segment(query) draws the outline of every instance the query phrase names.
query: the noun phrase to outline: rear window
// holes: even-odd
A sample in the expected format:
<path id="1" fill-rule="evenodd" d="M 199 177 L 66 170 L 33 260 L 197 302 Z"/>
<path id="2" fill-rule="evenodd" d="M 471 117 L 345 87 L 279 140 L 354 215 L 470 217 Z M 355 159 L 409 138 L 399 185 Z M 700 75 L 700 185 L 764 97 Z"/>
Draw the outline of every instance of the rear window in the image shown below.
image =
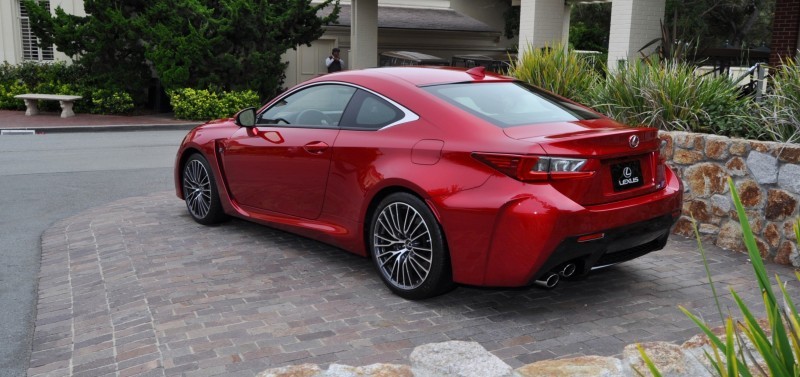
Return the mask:
<path id="1" fill-rule="evenodd" d="M 529 124 L 597 119 L 599 116 L 579 106 L 561 99 L 537 88 L 520 83 L 512 82 L 502 82 L 500 83 L 464 83 L 429 86 L 423 89 L 456 106 L 496 125 L 503 128 Z"/>

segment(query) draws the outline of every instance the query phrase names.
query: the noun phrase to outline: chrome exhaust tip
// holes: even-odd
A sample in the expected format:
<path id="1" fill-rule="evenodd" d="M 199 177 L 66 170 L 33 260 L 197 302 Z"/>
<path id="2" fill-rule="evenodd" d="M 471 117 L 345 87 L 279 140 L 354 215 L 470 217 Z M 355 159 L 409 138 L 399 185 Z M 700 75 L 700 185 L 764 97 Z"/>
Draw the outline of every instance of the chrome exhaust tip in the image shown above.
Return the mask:
<path id="1" fill-rule="evenodd" d="M 577 268 L 576 264 L 572 263 L 566 263 L 559 272 L 559 275 L 564 278 L 568 278 L 574 275 L 577 270 Z"/>
<path id="2" fill-rule="evenodd" d="M 551 289 L 555 287 L 559 282 L 560 279 L 558 274 L 551 272 L 549 272 L 543 276 L 538 280 L 533 283 L 544 288 Z"/>

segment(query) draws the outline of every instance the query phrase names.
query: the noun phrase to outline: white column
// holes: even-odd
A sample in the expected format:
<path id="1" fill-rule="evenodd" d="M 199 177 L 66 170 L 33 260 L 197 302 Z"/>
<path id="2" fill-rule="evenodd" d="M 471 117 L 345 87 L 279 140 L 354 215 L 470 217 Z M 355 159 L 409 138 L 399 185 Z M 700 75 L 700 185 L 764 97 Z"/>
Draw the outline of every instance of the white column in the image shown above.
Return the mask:
<path id="1" fill-rule="evenodd" d="M 356 69 L 373 67 L 377 67 L 377 45 L 378 29 L 377 25 L 378 9 L 377 0 L 352 0 L 351 31 L 351 51 L 349 55 L 350 61 L 345 61 L 347 69 Z"/>
<path id="2" fill-rule="evenodd" d="M 609 43 L 608 67 L 613 70 L 622 62 L 641 57 L 639 50 L 652 40 L 661 37 L 660 23 L 664 19 L 665 5 L 665 0 L 613 0 Z M 654 45 L 645 50 L 645 54 L 652 53 L 656 46 Z"/>
<path id="3" fill-rule="evenodd" d="M 521 0 L 519 40 L 519 51 L 521 56 L 524 51 L 527 50 L 529 45 L 535 48 L 539 48 L 561 42 L 568 43 L 568 35 L 570 6 L 559 0 Z"/>

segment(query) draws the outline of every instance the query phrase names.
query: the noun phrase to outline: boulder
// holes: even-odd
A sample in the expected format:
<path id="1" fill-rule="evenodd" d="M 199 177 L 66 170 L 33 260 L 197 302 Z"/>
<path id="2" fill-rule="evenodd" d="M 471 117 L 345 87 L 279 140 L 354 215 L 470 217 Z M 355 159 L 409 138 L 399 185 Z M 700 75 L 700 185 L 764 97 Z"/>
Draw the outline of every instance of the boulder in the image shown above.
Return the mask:
<path id="1" fill-rule="evenodd" d="M 624 376 L 622 373 L 622 364 L 619 359 L 611 357 L 589 356 L 584 356 L 580 357 L 554 360 L 546 360 L 526 365 L 515 370 L 515 376 L 520 377 L 613 377 Z"/>
<path id="2" fill-rule="evenodd" d="M 428 344 L 416 347 L 409 357 L 413 372 L 415 377 L 511 377 L 513 371 L 511 367 L 494 355 L 490 353 L 477 342 L 455 341 Z"/>

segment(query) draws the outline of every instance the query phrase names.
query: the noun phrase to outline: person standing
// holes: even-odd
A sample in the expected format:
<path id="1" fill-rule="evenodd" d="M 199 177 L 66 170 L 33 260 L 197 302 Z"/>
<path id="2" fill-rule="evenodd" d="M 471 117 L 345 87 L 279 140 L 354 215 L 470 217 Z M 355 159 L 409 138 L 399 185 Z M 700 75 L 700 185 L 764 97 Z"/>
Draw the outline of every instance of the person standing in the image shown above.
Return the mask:
<path id="1" fill-rule="evenodd" d="M 330 73 L 340 71 L 344 69 L 344 61 L 339 56 L 340 52 L 340 48 L 333 48 L 332 52 L 330 56 L 326 58 L 325 63 L 329 74 Z"/>

